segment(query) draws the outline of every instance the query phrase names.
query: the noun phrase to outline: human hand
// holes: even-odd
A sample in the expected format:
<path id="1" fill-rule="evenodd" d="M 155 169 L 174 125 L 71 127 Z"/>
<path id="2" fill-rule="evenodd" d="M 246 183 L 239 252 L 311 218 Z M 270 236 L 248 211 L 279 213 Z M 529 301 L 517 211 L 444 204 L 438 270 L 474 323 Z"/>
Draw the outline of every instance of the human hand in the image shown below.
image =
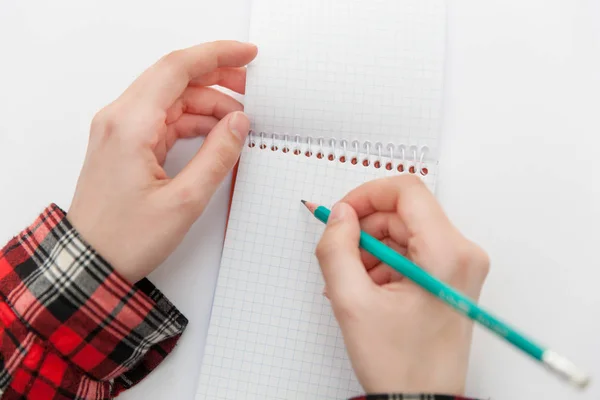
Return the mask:
<path id="1" fill-rule="evenodd" d="M 204 44 L 168 54 L 147 70 L 115 101 L 99 112 L 92 122 L 87 153 L 71 206 L 66 216 L 80 234 L 119 272 L 132 283 L 144 277 L 165 260 L 181 241 L 193 223 L 201 214 L 215 191 L 237 161 L 249 129 L 249 120 L 242 111 L 243 105 L 226 94 L 207 86 L 219 85 L 244 94 L 246 74 L 245 65 L 255 58 L 258 49 L 253 45 L 230 41 L 222 41 Z M 169 150 L 178 139 L 191 137 L 208 134 L 200 150 L 184 169 L 174 177 L 168 177 L 162 166 Z"/>
<path id="2" fill-rule="evenodd" d="M 406 256 L 421 267 L 477 301 L 489 268 L 489 261 L 485 252 L 467 239 L 452 225 L 434 197 L 418 177 L 406 175 L 369 182 L 355 189 L 333 207 L 328 223 L 316 252 L 325 280 L 326 292 L 341 328 L 348 353 L 359 382 L 368 393 L 385 392 L 422 392 L 461 395 L 464 391 L 472 331 L 472 322 L 432 295 L 358 247 L 360 228 Z"/>

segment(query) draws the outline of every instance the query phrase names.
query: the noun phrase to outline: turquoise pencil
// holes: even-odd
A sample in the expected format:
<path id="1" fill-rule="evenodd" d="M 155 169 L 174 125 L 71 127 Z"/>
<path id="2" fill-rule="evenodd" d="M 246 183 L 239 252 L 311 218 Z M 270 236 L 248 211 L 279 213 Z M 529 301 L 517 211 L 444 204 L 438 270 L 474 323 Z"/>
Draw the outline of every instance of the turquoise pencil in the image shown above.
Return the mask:
<path id="1" fill-rule="evenodd" d="M 576 387 L 583 389 L 589 384 L 590 377 L 571 362 L 551 349 L 544 347 L 523 335 L 504 322 L 478 306 L 473 300 L 430 274 L 402 255 L 367 233 L 361 230 L 359 246 L 370 253 L 384 263 L 391 267 L 465 316 L 482 325 L 521 350 Z M 323 223 L 327 223 L 331 211 L 325 207 L 301 200 L 304 205 L 312 212 L 315 217 Z"/>

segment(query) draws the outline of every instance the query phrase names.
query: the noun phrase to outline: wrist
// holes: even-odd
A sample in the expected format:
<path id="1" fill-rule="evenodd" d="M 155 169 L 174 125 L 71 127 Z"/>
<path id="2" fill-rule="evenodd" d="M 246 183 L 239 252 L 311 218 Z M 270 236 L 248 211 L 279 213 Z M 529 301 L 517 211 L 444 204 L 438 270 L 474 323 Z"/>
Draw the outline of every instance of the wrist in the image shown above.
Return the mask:
<path id="1" fill-rule="evenodd" d="M 382 346 L 376 351 L 371 344 L 363 350 L 368 351 L 361 360 L 371 360 L 354 367 L 364 389 L 368 393 L 442 393 L 448 395 L 463 396 L 465 391 L 471 336 L 472 324 L 454 315 L 452 319 L 455 324 L 446 324 L 443 329 L 437 331 L 435 339 L 422 334 L 419 338 L 413 337 L 411 346 L 398 345 L 388 341 L 389 346 Z"/>
<path id="2" fill-rule="evenodd" d="M 466 378 L 464 374 L 448 367 L 444 367 L 439 369 L 425 368 L 418 368 L 413 371 L 405 371 L 398 373 L 392 371 L 383 373 L 363 385 L 366 392 L 371 394 L 380 393 L 439 393 L 448 395 L 459 396 L 464 395 Z"/>
<path id="3" fill-rule="evenodd" d="M 71 208 L 67 213 L 66 218 L 81 240 L 108 263 L 114 271 L 131 284 L 136 282 L 143 277 L 137 279 L 131 275 L 127 269 L 123 265 L 115 251 L 116 239 L 114 232 L 103 232 L 103 224 L 94 222 L 93 218 L 80 218 L 79 212 L 73 212 Z"/>

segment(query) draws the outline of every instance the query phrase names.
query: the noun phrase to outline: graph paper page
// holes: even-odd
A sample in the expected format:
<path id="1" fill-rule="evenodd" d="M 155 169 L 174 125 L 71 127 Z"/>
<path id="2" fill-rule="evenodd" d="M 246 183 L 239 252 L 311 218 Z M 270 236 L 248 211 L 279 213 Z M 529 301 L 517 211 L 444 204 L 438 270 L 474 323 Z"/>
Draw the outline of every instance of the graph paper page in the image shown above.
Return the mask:
<path id="1" fill-rule="evenodd" d="M 314 251 L 325 225 L 313 218 L 299 201 L 305 199 L 330 206 L 350 190 L 368 180 L 399 173 L 382 168 L 378 169 L 301 155 L 246 147 L 241 158 L 231 210 L 198 389 L 196 399 L 339 399 L 360 393 L 361 389 L 354 376 L 344 348 L 343 340 L 328 301 L 322 294 L 324 285 Z M 425 179 L 430 188 L 435 177 L 429 174 Z"/>
<path id="2" fill-rule="evenodd" d="M 247 86 L 245 105 L 255 131 L 317 137 L 333 136 L 344 139 L 430 147 L 429 156 L 437 161 L 442 99 L 445 41 L 445 0 L 304 0 L 300 1 L 254 0 L 251 17 L 250 40 L 258 45 L 258 55 L 248 68 Z"/>

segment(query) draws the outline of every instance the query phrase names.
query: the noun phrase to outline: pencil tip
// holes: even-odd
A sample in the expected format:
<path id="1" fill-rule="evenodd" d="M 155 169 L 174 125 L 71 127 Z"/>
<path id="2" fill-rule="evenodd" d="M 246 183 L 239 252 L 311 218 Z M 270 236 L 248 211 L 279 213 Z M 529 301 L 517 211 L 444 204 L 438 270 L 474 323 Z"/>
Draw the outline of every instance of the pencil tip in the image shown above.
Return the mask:
<path id="1" fill-rule="evenodd" d="M 308 210 L 312 213 L 314 213 L 314 212 L 317 207 L 317 205 L 313 203 L 303 200 L 301 200 L 301 201 Z"/>

